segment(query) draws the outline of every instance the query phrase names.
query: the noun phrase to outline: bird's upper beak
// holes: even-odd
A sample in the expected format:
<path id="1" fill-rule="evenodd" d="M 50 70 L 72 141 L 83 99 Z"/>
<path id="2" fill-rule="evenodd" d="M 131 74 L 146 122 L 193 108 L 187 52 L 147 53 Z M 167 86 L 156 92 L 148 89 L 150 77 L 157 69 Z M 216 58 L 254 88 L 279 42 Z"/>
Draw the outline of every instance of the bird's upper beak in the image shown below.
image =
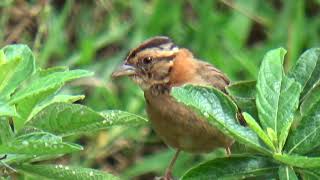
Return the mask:
<path id="1" fill-rule="evenodd" d="M 136 74 L 136 68 L 130 65 L 123 64 L 119 66 L 118 69 L 117 69 L 112 73 L 112 77 L 115 77 L 128 76 Z"/>

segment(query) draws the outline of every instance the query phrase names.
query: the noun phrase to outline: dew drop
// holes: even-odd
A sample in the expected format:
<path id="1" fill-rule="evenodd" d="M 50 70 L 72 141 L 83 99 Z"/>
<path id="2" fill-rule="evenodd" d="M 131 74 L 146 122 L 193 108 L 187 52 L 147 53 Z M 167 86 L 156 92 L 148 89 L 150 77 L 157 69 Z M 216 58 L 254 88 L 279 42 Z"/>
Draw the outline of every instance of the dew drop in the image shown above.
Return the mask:
<path id="1" fill-rule="evenodd" d="M 62 166 L 60 163 L 59 168 L 63 168 L 63 164 Z"/>
<path id="2" fill-rule="evenodd" d="M 74 171 L 72 171 L 72 174 L 76 174 L 76 172 Z"/>
<path id="3" fill-rule="evenodd" d="M 69 167 L 67 166 L 66 165 L 65 170 L 69 170 Z"/>
<path id="4" fill-rule="evenodd" d="M 82 111 L 81 110 L 80 115 L 83 115 L 84 113 L 84 111 Z"/>
<path id="5" fill-rule="evenodd" d="M 91 171 L 89 175 L 92 176 L 93 176 L 93 172 Z"/>
<path id="6" fill-rule="evenodd" d="M 46 146 L 44 147 L 49 147 L 49 145 L 46 141 L 44 145 Z"/>
<path id="7" fill-rule="evenodd" d="M 103 120 L 102 123 L 105 124 L 107 123 L 107 120 Z"/>
<path id="8" fill-rule="evenodd" d="M 55 168 L 58 168 L 60 166 L 56 165 L 55 164 Z"/>

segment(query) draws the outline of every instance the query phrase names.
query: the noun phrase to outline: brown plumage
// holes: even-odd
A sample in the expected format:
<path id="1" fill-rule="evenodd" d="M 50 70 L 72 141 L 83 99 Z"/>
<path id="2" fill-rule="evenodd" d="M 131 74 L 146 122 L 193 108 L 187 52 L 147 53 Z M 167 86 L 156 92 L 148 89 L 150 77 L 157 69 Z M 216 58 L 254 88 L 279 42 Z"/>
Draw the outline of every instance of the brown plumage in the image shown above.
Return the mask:
<path id="1" fill-rule="evenodd" d="M 180 151 L 181 150 L 194 153 L 199 153 L 208 152 L 218 147 L 230 147 L 233 141 L 207 122 L 186 106 L 177 102 L 174 98 L 170 96 L 170 92 L 171 88 L 187 84 L 202 85 L 210 85 L 217 88 L 225 93 L 225 88 L 229 83 L 228 78 L 220 71 L 210 64 L 196 59 L 189 50 L 182 48 L 178 48 L 169 38 L 160 36 L 149 39 L 133 50 L 129 53 L 123 65 L 113 73 L 113 77 L 124 76 L 129 76 L 143 89 L 146 102 L 147 112 L 153 128 L 163 141 L 168 145 L 176 149 L 177 152 L 170 165 L 163 179 L 171 179 L 171 169 Z"/>

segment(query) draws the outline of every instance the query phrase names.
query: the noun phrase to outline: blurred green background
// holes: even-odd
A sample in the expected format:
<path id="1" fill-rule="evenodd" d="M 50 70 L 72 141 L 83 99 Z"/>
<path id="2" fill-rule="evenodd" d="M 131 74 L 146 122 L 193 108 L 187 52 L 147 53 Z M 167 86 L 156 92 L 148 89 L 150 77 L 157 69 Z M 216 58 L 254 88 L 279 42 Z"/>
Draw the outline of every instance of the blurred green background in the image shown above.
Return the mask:
<path id="1" fill-rule="evenodd" d="M 285 62 L 286 69 L 292 66 L 302 52 L 307 48 L 320 46 L 320 0 L 268 0 L 204 0 L 200 1 L 194 0 L 134 0 L 130 1 L 126 0 L 50 0 L 1 0 L 0 5 L 0 47 L 14 43 L 23 43 L 29 45 L 35 54 L 37 62 L 42 68 L 54 66 L 68 66 L 72 69 L 87 69 L 96 73 L 94 77 L 74 82 L 62 91 L 72 94 L 86 94 L 86 99 L 80 102 L 98 111 L 109 109 L 120 109 L 139 114 L 145 115 L 142 91 L 127 78 L 115 81 L 110 78 L 111 72 L 123 59 L 129 50 L 148 38 L 157 35 L 165 35 L 171 37 L 179 46 L 188 48 L 199 58 L 210 62 L 226 73 L 234 81 L 255 79 L 262 57 L 268 50 L 282 46 L 288 50 Z M 84 145 L 85 150 L 79 153 L 69 155 L 58 159 L 58 163 L 89 167 L 106 170 L 126 178 L 149 179 L 159 175 L 163 172 L 173 154 L 173 150 L 167 148 L 148 126 L 131 128 L 115 127 L 109 130 L 70 139 Z M 205 155 L 198 155 L 182 154 L 175 168 L 175 175 L 180 176 L 189 168 L 203 159 L 223 155 L 223 151 L 218 151 Z"/>

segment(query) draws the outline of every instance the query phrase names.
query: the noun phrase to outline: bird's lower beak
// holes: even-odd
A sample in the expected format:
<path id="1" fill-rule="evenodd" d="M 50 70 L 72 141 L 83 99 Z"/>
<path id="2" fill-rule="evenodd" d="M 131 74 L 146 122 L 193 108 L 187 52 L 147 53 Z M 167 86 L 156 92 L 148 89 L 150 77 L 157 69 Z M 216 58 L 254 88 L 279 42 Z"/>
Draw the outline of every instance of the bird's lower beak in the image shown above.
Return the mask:
<path id="1" fill-rule="evenodd" d="M 117 70 L 116 70 L 112 73 L 112 77 L 116 77 L 127 76 L 134 75 L 136 72 L 136 68 L 132 66 L 124 64 L 121 64 L 123 65 L 119 66 Z"/>

